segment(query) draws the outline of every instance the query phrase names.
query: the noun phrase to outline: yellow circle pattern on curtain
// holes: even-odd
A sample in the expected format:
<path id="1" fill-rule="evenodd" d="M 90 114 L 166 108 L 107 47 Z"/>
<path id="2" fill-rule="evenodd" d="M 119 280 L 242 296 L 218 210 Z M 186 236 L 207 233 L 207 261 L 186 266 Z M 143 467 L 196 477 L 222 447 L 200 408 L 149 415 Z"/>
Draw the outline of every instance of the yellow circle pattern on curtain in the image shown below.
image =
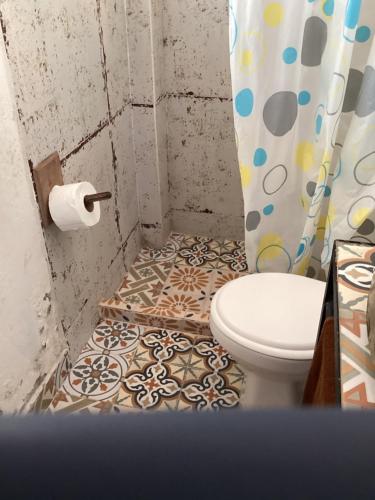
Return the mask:
<path id="1" fill-rule="evenodd" d="M 332 0 L 268 1 L 246 2 L 242 0 L 231 0 L 229 4 L 230 22 L 230 43 L 234 114 L 240 170 L 245 205 L 246 251 L 250 270 L 254 272 L 278 271 L 305 274 L 316 278 L 321 265 L 328 266 L 334 238 L 355 238 L 366 241 L 374 240 L 375 232 L 375 47 L 373 40 L 375 24 L 375 3 L 371 0 Z"/>

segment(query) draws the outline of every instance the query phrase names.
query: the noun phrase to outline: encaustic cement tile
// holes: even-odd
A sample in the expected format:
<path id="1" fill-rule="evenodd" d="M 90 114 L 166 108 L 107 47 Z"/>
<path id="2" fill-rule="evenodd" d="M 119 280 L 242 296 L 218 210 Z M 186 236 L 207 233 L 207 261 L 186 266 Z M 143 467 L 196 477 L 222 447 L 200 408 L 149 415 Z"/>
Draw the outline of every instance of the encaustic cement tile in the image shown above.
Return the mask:
<path id="1" fill-rule="evenodd" d="M 49 406 L 48 413 L 56 414 L 60 413 L 79 414 L 106 414 L 114 412 L 114 405 L 111 399 L 100 401 L 96 401 L 86 397 L 69 395 L 66 391 L 62 389 L 56 395 L 51 405 Z"/>
<path id="2" fill-rule="evenodd" d="M 219 260 L 221 244 L 220 242 L 207 237 L 186 235 L 183 239 L 174 264 L 214 269 L 218 266 Z"/>
<path id="3" fill-rule="evenodd" d="M 156 304 L 157 300 L 161 293 L 177 255 L 183 236 L 177 233 L 171 233 L 165 245 L 160 249 L 144 248 L 138 256 L 134 264 L 125 278 L 120 288 L 116 293 L 117 297 L 128 305 L 137 305 L 152 306 Z"/>
<path id="4" fill-rule="evenodd" d="M 139 263 L 144 262 L 154 261 L 159 263 L 164 262 L 173 263 L 175 260 L 182 241 L 185 235 L 178 233 L 171 233 L 165 245 L 160 249 L 156 249 L 148 247 L 142 249 L 137 258 L 135 264 Z"/>
<path id="5" fill-rule="evenodd" d="M 200 297 L 201 293 L 208 289 L 212 272 L 210 269 L 202 269 L 189 266 L 175 265 L 171 271 L 163 290 L 164 295 L 168 294 L 168 290 L 173 290 L 180 292 L 188 293 L 192 296 L 196 297 Z"/>
<path id="6" fill-rule="evenodd" d="M 244 382 L 244 374 L 239 368 L 237 364 L 230 356 L 214 339 L 201 337 L 195 340 L 190 362 L 191 369 L 184 379 L 184 384 L 181 393 L 181 400 L 186 404 L 191 403 L 192 409 L 201 410 L 216 410 L 226 408 L 233 408 L 238 406 Z"/>
<path id="7" fill-rule="evenodd" d="M 118 355 L 123 355 L 135 350 L 139 339 L 143 332 L 143 327 L 139 325 L 129 323 L 125 323 L 116 321 L 107 320 L 100 323 L 95 330 L 87 345 L 89 349 L 104 353 L 110 353 Z"/>
<path id="8" fill-rule="evenodd" d="M 128 372 L 122 383 L 119 393 L 115 404 L 144 410 L 151 409 L 159 409 L 163 407 L 176 410 L 183 380 L 177 370 L 173 369 L 172 361 L 179 355 L 191 351 L 194 342 L 188 335 L 177 332 L 169 332 L 165 330 L 156 330 L 145 333 L 140 342 Z"/>
<path id="9" fill-rule="evenodd" d="M 185 296 L 177 296 L 173 298 L 174 304 L 169 307 L 163 307 L 157 306 L 150 308 L 140 308 L 138 313 L 134 317 L 133 321 L 149 326 L 199 334 L 206 335 L 211 335 L 208 324 L 209 316 L 209 312 L 195 312 L 187 308 L 192 302 L 187 298 L 185 303 Z M 177 304 L 183 304 L 180 306 Z"/>
<path id="10" fill-rule="evenodd" d="M 202 333 L 200 324 L 208 324 L 209 317 L 210 295 L 214 274 L 213 270 L 205 268 L 198 268 L 190 266 L 179 266 L 175 265 L 172 270 L 160 296 L 157 303 L 158 307 L 169 309 L 172 308 L 177 310 L 180 324 L 179 329 L 185 331 L 185 329 L 192 331 L 192 323 L 196 323 L 196 333 Z M 188 326 L 180 323 L 186 321 L 190 322 Z"/>
<path id="11" fill-rule="evenodd" d="M 185 331 L 198 334 L 210 335 L 209 324 L 210 303 L 217 290 L 226 283 L 247 273 L 246 257 L 243 242 L 226 240 L 222 242 L 202 236 L 183 235 L 172 233 L 164 247 L 160 250 L 146 249 L 142 250 L 115 298 L 100 303 L 100 314 L 102 318 L 113 319 L 174 330 Z"/>
<path id="12" fill-rule="evenodd" d="M 171 374 L 170 366 L 163 363 L 154 363 L 143 367 L 142 371 L 131 371 L 124 381 L 120 391 L 120 396 L 122 404 L 141 409 L 146 410 L 151 408 L 156 409 L 163 403 L 168 402 L 177 404 L 181 390 L 181 382 Z M 120 404 L 119 398 L 115 403 Z M 128 394 L 129 399 L 125 398 Z"/>
<path id="13" fill-rule="evenodd" d="M 86 351 L 78 360 L 76 364 L 71 371 L 63 387 L 66 392 L 72 395 L 87 397 L 96 400 L 104 400 L 109 398 L 114 395 L 118 391 L 121 379 L 126 373 L 128 366 L 126 360 L 120 356 L 110 354 L 106 354 L 95 351 Z"/>
<path id="14" fill-rule="evenodd" d="M 196 315 L 203 315 L 208 312 L 211 285 L 213 277 L 213 271 L 210 269 L 187 266 L 174 266 L 170 274 L 157 303 L 158 306 L 167 308 L 174 307 L 182 311 L 185 318 L 189 319 Z"/>
<path id="15" fill-rule="evenodd" d="M 133 314 L 131 310 L 132 306 L 123 302 L 116 297 L 109 298 L 111 299 L 102 300 L 99 304 L 99 316 L 104 320 L 115 320 L 125 322 L 133 322 L 134 312 Z"/>
<path id="16" fill-rule="evenodd" d="M 183 265 L 187 265 L 201 268 L 218 269 L 222 269 L 237 272 L 246 272 L 248 271 L 244 241 L 238 241 L 226 240 L 222 242 L 201 236 L 193 236 L 187 235 L 183 239 L 174 264 Z"/>
<path id="17" fill-rule="evenodd" d="M 211 302 L 216 292 L 223 286 L 229 282 L 237 279 L 248 274 L 249 273 L 243 272 L 237 272 L 231 271 L 227 269 L 221 269 L 215 271 L 212 276 L 211 282 L 210 293 L 210 300 Z"/>
<path id="18" fill-rule="evenodd" d="M 129 304 L 136 304 L 148 306 L 154 305 L 162 290 L 172 266 L 172 262 L 147 261 L 149 262 L 140 262 L 133 265 L 117 293 L 117 296 L 123 301 Z"/>
<path id="19" fill-rule="evenodd" d="M 212 338 L 198 338 L 195 343 L 194 347 L 194 351 L 195 355 L 201 358 L 205 361 L 207 369 L 217 371 L 221 371 L 226 370 L 232 366 L 233 360 L 229 354 L 217 341 Z"/>
<path id="20" fill-rule="evenodd" d="M 143 332 L 143 326 L 107 320 L 100 323 L 94 332 L 91 338 L 84 348 L 75 365 L 70 372 L 63 385 L 63 390 L 71 396 L 84 397 L 94 400 L 106 400 L 116 394 L 120 387 L 120 381 L 127 371 L 138 345 L 139 339 Z"/>
<path id="21" fill-rule="evenodd" d="M 221 247 L 220 254 L 219 263 L 217 267 L 219 269 L 225 269 L 230 271 L 237 272 L 246 273 L 248 270 L 245 248 L 243 241 L 235 241 L 225 240 Z"/>
<path id="22" fill-rule="evenodd" d="M 144 410 L 156 409 L 193 410 L 215 410 L 223 408 L 232 408 L 238 406 L 243 380 L 243 375 L 228 354 L 212 339 L 191 337 L 185 333 L 165 331 L 148 331 L 140 340 L 138 348 L 128 372 L 122 383 L 115 401 L 115 407 Z"/>
<path id="23" fill-rule="evenodd" d="M 116 300 L 111 299 L 108 301 L 103 301 L 100 305 L 100 315 L 102 319 L 108 319 L 134 323 L 149 327 L 162 328 L 193 333 L 200 335 L 211 335 L 208 323 L 209 319 L 208 312 L 202 313 L 201 311 L 197 312 L 186 310 L 186 303 L 184 307 L 176 307 L 172 305 L 169 307 L 152 306 L 150 307 L 133 305 L 131 309 L 124 308 L 124 304 Z M 176 303 L 181 299 L 176 298 Z"/>
<path id="24" fill-rule="evenodd" d="M 63 355 L 61 360 L 54 371 L 49 378 L 46 384 L 42 385 L 40 393 L 37 399 L 30 409 L 29 411 L 32 413 L 38 413 L 46 411 L 53 400 L 56 394 L 62 386 L 72 367 L 68 350 Z"/>
<path id="25" fill-rule="evenodd" d="M 225 378 L 219 372 L 212 372 L 206 374 L 199 380 L 195 382 L 191 382 L 185 385 L 182 390 L 182 398 L 185 403 L 191 403 L 196 410 L 216 410 L 228 408 L 236 408 L 239 404 L 240 394 L 237 390 L 227 386 Z"/>
<path id="26" fill-rule="evenodd" d="M 194 314 L 205 313 L 207 309 L 207 300 L 209 297 L 208 289 L 207 291 L 202 290 L 195 296 L 189 293 L 176 292 L 176 290 L 172 288 L 163 292 L 163 294 L 158 301 L 158 306 L 167 310 L 170 308 L 183 312 L 183 317 L 189 318 L 193 317 Z"/>
<path id="27" fill-rule="evenodd" d="M 121 323 L 114 321 L 104 321 L 97 328 L 84 349 L 95 348 L 96 350 L 85 350 L 81 355 L 65 381 L 62 388 L 57 392 L 47 411 L 54 413 L 117 413 L 125 411 L 153 410 L 217 410 L 223 408 L 232 408 L 238 406 L 243 380 L 243 374 L 228 354 L 214 339 L 181 332 L 142 327 L 138 325 Z"/>

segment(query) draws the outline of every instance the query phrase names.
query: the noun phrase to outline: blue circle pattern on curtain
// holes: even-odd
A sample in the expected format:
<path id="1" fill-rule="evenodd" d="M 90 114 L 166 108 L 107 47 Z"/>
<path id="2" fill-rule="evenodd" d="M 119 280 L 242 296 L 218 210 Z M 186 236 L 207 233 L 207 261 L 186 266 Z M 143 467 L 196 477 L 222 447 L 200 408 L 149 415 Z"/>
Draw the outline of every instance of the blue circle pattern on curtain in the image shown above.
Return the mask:
<path id="1" fill-rule="evenodd" d="M 238 93 L 235 99 L 235 105 L 237 113 L 242 117 L 248 117 L 252 112 L 254 104 L 254 100 L 253 93 L 249 88 L 245 88 Z"/>
<path id="2" fill-rule="evenodd" d="M 283 59 L 286 64 L 292 64 L 296 61 L 298 53 L 297 54 L 297 50 L 293 47 L 289 47 L 285 49 L 283 53 Z"/>
<path id="3" fill-rule="evenodd" d="M 246 228 L 246 247 L 250 270 L 292 272 L 314 276 L 313 268 L 321 256 L 313 252 L 323 246 L 322 260 L 328 259 L 336 228 L 340 226 L 340 238 L 355 236 L 353 228 L 363 237 L 375 227 L 372 197 L 364 195 L 361 191 L 375 185 L 375 167 L 370 169 L 375 155 L 375 134 L 370 135 L 370 118 L 375 109 L 375 60 L 368 57 L 375 21 L 375 2 L 371 0 L 310 0 L 291 2 L 287 0 L 250 2 L 230 0 L 231 29 L 230 50 L 237 145 L 244 196 Z M 358 53 L 359 61 L 361 46 L 367 53 L 368 65 L 360 69 L 352 59 Z M 346 119 L 348 132 L 342 145 L 339 139 L 341 125 Z M 363 127 L 348 128 L 353 116 L 363 121 Z M 361 134 L 374 142 L 374 146 L 361 146 Z M 323 211 L 324 199 L 328 200 L 328 213 Z M 340 147 L 339 155 L 334 156 L 334 149 Z M 353 57 L 353 43 L 358 43 Z M 353 180 L 353 167 L 345 168 L 346 164 L 355 166 Z M 368 150 L 373 151 L 374 156 L 368 156 Z M 321 84 L 325 74 L 325 86 Z M 293 26 L 288 26 L 292 18 Z"/>

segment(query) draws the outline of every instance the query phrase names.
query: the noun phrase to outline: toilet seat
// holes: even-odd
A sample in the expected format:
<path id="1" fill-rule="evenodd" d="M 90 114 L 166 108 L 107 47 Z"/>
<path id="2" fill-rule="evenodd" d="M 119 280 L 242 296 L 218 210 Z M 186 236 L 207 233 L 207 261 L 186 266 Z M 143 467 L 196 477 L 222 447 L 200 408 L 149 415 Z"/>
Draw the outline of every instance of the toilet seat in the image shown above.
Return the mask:
<path id="1" fill-rule="evenodd" d="M 265 355 L 287 359 L 296 359 L 301 360 L 312 359 L 318 330 L 325 289 L 325 283 L 296 275 L 279 273 L 263 273 L 245 276 L 228 283 L 217 292 L 214 298 L 211 309 L 211 324 L 214 335 L 216 330 L 241 346 Z"/>

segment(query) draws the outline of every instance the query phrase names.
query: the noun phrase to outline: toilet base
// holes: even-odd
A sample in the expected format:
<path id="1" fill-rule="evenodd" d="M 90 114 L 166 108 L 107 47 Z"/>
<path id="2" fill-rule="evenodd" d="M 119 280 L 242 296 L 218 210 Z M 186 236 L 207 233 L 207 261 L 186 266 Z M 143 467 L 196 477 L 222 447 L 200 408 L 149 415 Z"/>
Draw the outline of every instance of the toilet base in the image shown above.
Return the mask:
<path id="1" fill-rule="evenodd" d="M 245 374 L 245 379 L 244 390 L 240 399 L 240 407 L 244 409 L 269 408 L 288 408 L 300 406 L 302 402 L 303 387 L 303 383 L 297 382 L 273 380 L 262 376 L 241 366 L 241 368 Z"/>

